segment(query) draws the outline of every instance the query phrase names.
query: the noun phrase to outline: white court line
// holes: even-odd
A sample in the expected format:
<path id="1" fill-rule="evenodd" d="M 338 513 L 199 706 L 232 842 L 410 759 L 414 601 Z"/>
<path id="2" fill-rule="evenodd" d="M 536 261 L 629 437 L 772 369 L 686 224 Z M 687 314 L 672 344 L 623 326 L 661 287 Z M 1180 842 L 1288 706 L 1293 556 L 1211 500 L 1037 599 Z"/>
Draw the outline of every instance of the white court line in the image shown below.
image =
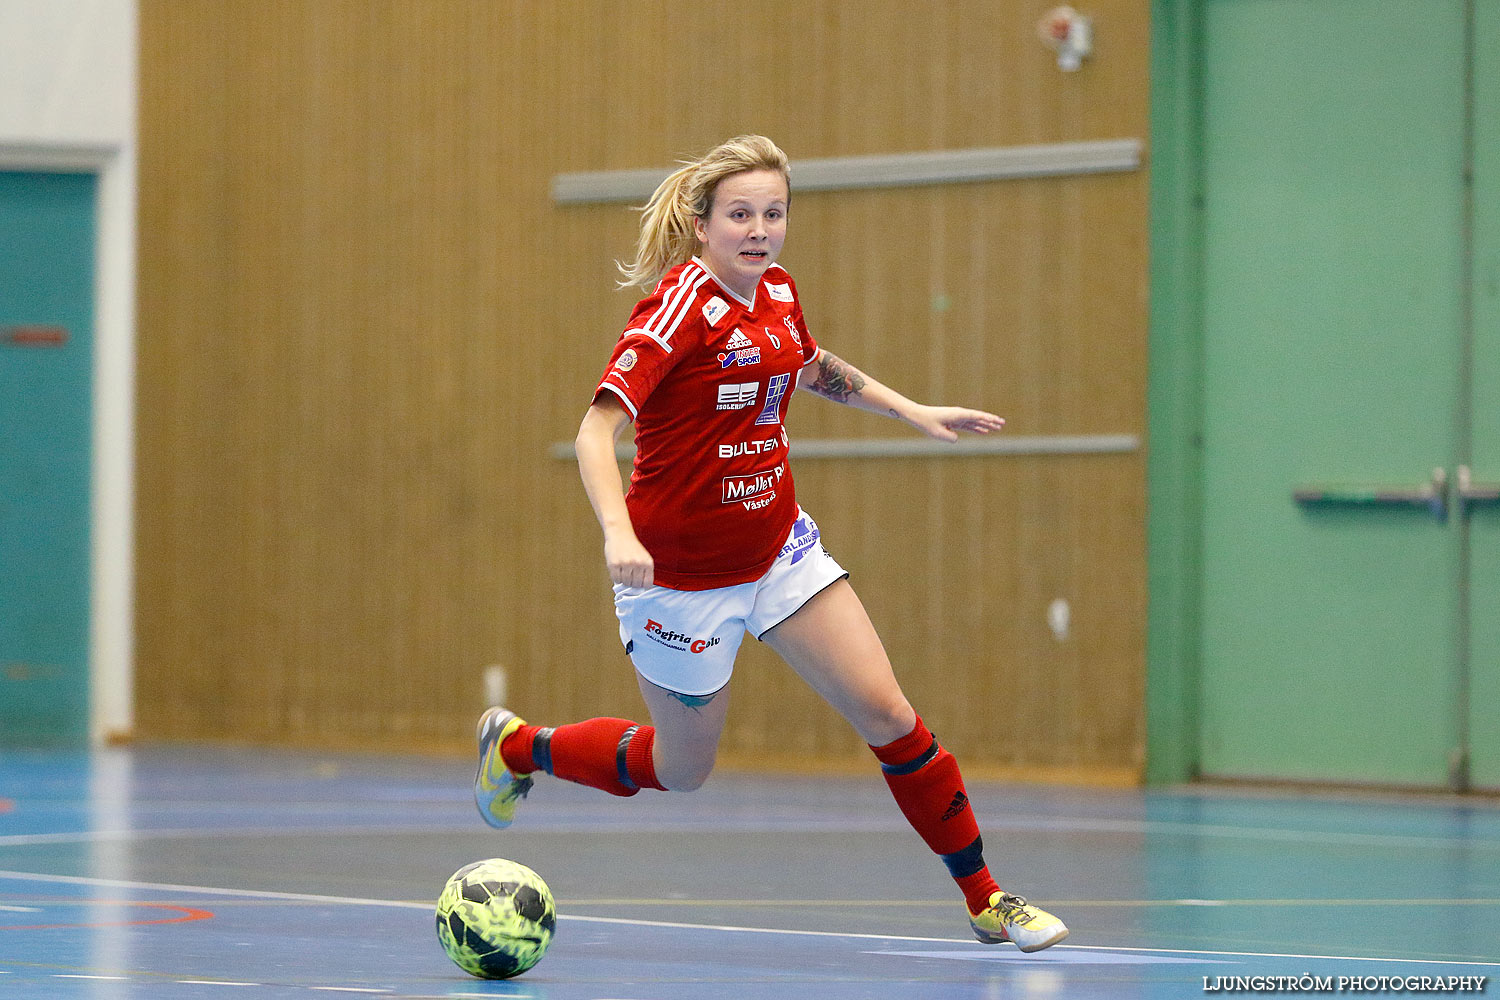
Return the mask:
<path id="1" fill-rule="evenodd" d="M 1408 849 L 1500 851 L 1500 839 L 1488 839 L 1286 829 L 1185 823 L 1167 821 L 1037 817 L 1013 815 L 986 820 L 986 829 L 1005 832 L 1096 833 L 1142 836 L 1150 834 L 1337 846 Z M 454 824 L 438 825 L 428 823 L 407 825 L 232 828 L 177 828 L 60 832 L 0 836 L 0 847 L 99 842 L 160 840 L 220 837 L 341 836 L 434 833 L 444 833 L 466 828 Z M 830 824 L 730 821 L 728 828 L 735 832 L 825 832 Z M 649 823 L 616 828 L 632 832 L 701 832 L 702 822 L 686 821 L 678 823 Z M 536 826 L 536 833 L 557 830 L 576 832 L 587 825 L 571 818 L 561 823 L 548 823 L 545 819 Z M 881 820 L 855 824 L 856 832 L 883 832 L 896 829 L 892 821 Z"/>
<path id="2" fill-rule="evenodd" d="M 1041 816 L 1010 814 L 987 819 L 986 829 L 1011 832 L 1098 833 L 1137 836 L 1160 834 L 1194 837 L 1376 848 L 1500 851 L 1500 839 L 1491 839 L 1327 831 L 1189 823 L 1175 821 Z M 461 827 L 430 822 L 373 826 L 289 826 L 221 829 L 207 828 L 177 828 L 59 832 L 0 836 L 0 847 L 134 840 L 183 839 L 221 836 L 248 837 L 372 835 L 451 832 Z M 828 824 L 738 821 L 729 820 L 729 829 L 757 832 L 825 831 Z M 700 821 L 687 820 L 680 822 L 631 825 L 623 828 L 635 831 L 695 832 L 704 828 Z M 561 823 L 540 822 L 538 832 L 556 829 L 571 831 L 585 828 L 577 819 L 564 816 Z M 887 820 L 854 823 L 859 832 L 881 832 L 897 828 Z"/>
<path id="3" fill-rule="evenodd" d="M 0 879 L 6 879 L 197 894 L 218 895 L 395 908 L 432 910 L 432 902 L 390 900 L 143 882 L 8 871 L 0 870 Z M 562 914 L 557 919 L 565 921 L 721 932 L 945 944 L 963 943 L 981 949 L 985 947 L 970 940 L 885 934 L 750 927 Z M 1500 967 L 1500 962 L 1463 961 L 1414 958 L 1278 953 L 1067 944 L 1055 948 L 1111 952 L 1255 958 L 1277 958 L 1325 961 L 1376 962 L 1490 968 Z"/>
<path id="4" fill-rule="evenodd" d="M 967 940 L 862 933 L 758 928 L 586 916 L 559 915 L 559 919 L 599 923 L 612 923 L 680 929 L 711 930 L 725 932 L 756 933 L 860 939 L 909 941 L 951 944 L 957 941 L 974 945 Z M 1362 961 L 1463 966 L 1500 967 L 1500 963 L 1418 959 L 1245 952 L 1064 944 L 1054 948 L 1133 953 L 1174 954 L 1228 957 L 1280 958 L 1339 961 Z"/>
<path id="5" fill-rule="evenodd" d="M 1415 836 L 1411 835 L 1300 830 L 1183 823 L 1164 821 L 1060 820 L 1054 825 L 1046 820 L 1025 824 L 1007 824 L 1003 816 L 998 823 L 986 821 L 986 828 L 1033 830 L 1053 829 L 1058 832 L 1099 832 L 1141 835 L 1160 834 L 1315 844 L 1321 846 L 1342 846 L 1429 849 L 1500 850 L 1500 840 Z"/>
<path id="6" fill-rule="evenodd" d="M 454 826 L 414 825 L 365 826 L 273 827 L 244 829 L 180 828 L 104 830 L 12 835 L 0 836 L 0 847 L 127 841 L 131 842 L 153 840 L 243 838 L 297 836 L 339 836 L 448 833 L 458 829 Z"/>
<path id="7" fill-rule="evenodd" d="M 435 903 L 386 900 L 258 890 L 251 890 L 158 883 L 9 871 L 0 870 L 0 879 L 8 879 L 113 888 L 136 889 L 192 894 L 199 894 L 355 905 L 431 909 Z"/>

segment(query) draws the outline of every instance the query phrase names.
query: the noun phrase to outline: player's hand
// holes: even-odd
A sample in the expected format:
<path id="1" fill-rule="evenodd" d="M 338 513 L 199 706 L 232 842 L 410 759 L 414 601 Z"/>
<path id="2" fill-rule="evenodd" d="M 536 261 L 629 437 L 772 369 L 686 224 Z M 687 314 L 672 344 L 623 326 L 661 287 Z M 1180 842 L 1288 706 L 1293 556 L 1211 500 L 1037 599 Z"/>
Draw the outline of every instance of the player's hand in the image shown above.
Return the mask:
<path id="1" fill-rule="evenodd" d="M 606 537 L 604 551 L 607 568 L 613 583 L 642 588 L 653 586 L 654 577 L 654 559 L 631 531 L 623 536 L 617 535 Z"/>
<path id="2" fill-rule="evenodd" d="M 988 412 L 958 407 L 944 407 L 919 405 L 907 417 L 909 423 L 929 436 L 942 441 L 953 442 L 958 440 L 961 432 L 985 434 L 1002 429 L 1006 423 L 1003 418 Z"/>

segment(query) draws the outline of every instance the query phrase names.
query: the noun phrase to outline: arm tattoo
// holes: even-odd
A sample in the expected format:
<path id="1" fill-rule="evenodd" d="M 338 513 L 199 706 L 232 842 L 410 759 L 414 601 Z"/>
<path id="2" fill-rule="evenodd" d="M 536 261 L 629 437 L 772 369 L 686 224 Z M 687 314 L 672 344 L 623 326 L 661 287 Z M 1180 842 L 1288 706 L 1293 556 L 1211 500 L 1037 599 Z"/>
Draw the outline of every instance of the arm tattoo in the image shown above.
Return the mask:
<path id="1" fill-rule="evenodd" d="M 820 355 L 818 362 L 818 377 L 808 388 L 812 391 L 839 403 L 847 403 L 851 396 L 859 393 L 866 386 L 866 380 L 863 374 L 836 356 L 825 350 Z"/>

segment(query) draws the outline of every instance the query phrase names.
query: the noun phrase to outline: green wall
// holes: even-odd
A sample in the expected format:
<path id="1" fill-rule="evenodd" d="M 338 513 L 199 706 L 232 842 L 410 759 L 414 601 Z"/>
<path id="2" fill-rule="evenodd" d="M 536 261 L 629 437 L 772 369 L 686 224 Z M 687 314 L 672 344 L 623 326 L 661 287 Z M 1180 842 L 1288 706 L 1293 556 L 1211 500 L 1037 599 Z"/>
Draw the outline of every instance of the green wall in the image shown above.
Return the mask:
<path id="1" fill-rule="evenodd" d="M 1198 580 L 1200 573 L 1201 390 L 1200 241 L 1198 209 L 1201 146 L 1198 72 L 1201 24 L 1197 0 L 1153 0 L 1151 75 L 1151 299 L 1148 388 L 1148 485 L 1147 780 L 1152 783 L 1188 781 L 1197 775 L 1199 640 Z"/>

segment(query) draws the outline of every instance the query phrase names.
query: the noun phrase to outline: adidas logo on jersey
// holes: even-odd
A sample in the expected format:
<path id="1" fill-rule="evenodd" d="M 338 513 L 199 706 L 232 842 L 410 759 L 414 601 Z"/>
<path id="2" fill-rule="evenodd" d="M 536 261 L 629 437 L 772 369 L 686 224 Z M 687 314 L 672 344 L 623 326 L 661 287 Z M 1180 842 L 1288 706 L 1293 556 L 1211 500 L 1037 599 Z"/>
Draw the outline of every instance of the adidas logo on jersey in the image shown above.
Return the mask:
<path id="1" fill-rule="evenodd" d="M 730 351 L 747 348 L 753 346 L 749 338 L 739 329 L 734 329 L 725 346 L 726 350 Z"/>

